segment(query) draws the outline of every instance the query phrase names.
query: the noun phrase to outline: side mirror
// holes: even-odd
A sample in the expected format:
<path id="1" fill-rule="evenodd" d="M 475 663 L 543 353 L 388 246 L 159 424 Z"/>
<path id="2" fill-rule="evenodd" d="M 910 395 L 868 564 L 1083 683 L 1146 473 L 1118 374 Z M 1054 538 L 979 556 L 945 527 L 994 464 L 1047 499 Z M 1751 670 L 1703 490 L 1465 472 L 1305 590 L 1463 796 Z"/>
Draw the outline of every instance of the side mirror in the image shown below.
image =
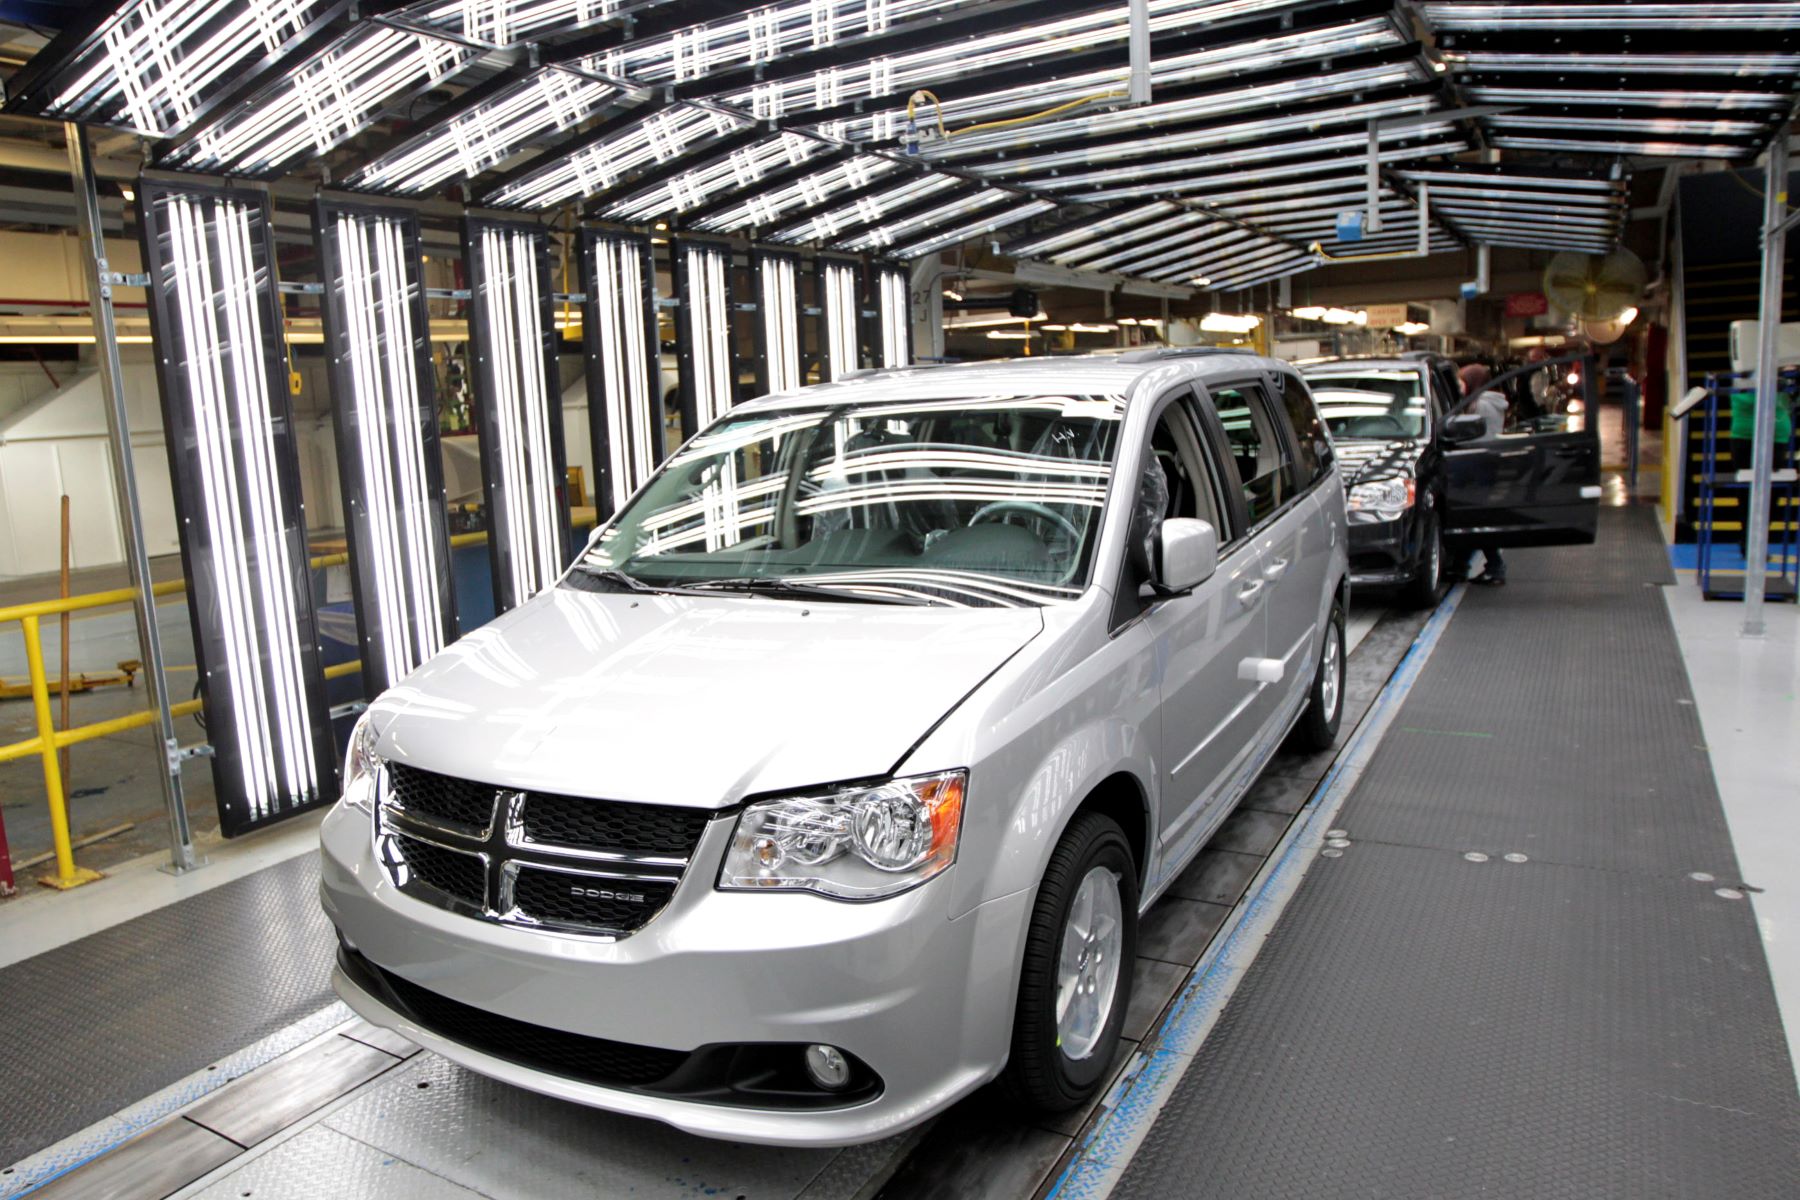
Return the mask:
<path id="1" fill-rule="evenodd" d="M 1211 577 L 1217 571 L 1219 552 L 1217 530 L 1207 521 L 1191 518 L 1171 518 L 1164 521 L 1160 529 L 1159 550 L 1160 567 L 1156 581 L 1158 590 L 1168 593 L 1180 593 L 1190 591 Z"/>
<path id="2" fill-rule="evenodd" d="M 1486 420 L 1480 413 L 1464 412 L 1449 417 L 1442 426 L 1442 435 L 1445 441 L 1453 443 L 1467 442 L 1480 439 L 1486 435 Z"/>

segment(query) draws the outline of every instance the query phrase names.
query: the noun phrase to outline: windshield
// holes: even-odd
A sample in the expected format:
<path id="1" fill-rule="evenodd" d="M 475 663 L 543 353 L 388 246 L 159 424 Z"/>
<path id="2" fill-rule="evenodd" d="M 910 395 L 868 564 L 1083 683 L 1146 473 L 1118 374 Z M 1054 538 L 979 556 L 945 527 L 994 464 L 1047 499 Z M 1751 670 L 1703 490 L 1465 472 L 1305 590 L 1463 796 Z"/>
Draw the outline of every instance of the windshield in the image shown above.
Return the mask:
<path id="1" fill-rule="evenodd" d="M 1427 432 L 1427 401 L 1422 373 L 1415 370 L 1364 370 L 1352 373 L 1306 374 L 1307 381 L 1320 411 L 1334 437 L 1342 439 L 1374 439 L 1389 440 L 1424 437 Z"/>
<path id="2" fill-rule="evenodd" d="M 579 561 L 572 585 L 615 584 L 814 594 L 827 599 L 970 605 L 1025 605 L 1075 598 L 1086 586 L 1124 407 L 1123 397 L 1010 396 L 766 411 L 726 418 L 685 445 L 614 519 Z"/>

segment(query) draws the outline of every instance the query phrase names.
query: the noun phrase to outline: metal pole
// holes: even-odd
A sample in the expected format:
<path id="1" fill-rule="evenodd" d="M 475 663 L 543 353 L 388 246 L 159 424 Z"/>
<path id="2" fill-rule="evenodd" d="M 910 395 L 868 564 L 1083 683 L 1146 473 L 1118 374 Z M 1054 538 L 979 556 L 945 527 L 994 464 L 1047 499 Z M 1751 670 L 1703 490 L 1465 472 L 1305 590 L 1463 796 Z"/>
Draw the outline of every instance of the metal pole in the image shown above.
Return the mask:
<path id="1" fill-rule="evenodd" d="M 1779 384 L 1776 367 L 1777 347 L 1781 322 L 1785 243 L 1784 221 L 1787 207 L 1788 147 L 1789 125 L 1784 121 L 1771 141 L 1766 164 L 1759 340 L 1755 385 L 1755 413 L 1752 479 L 1749 498 L 1742 636 L 1757 639 L 1765 635 L 1764 609 L 1772 490 L 1772 472 L 1775 417 Z"/>
<path id="2" fill-rule="evenodd" d="M 1380 123 L 1372 120 L 1368 124 L 1368 144 L 1366 170 L 1366 209 L 1365 232 L 1374 235 L 1383 231 L 1380 203 L 1380 193 L 1382 184 L 1380 172 Z"/>
<path id="3" fill-rule="evenodd" d="M 120 526 L 135 604 L 147 697 L 156 716 L 154 724 L 162 752 L 159 773 L 170 825 L 171 871 L 181 873 L 195 869 L 205 861 L 196 856 L 183 798 L 180 749 L 170 708 L 148 558 L 145 548 L 138 486 L 129 441 L 129 428 L 112 302 L 112 284 L 98 202 L 94 164 L 85 128 L 75 123 L 64 124 L 82 239 L 96 349 L 102 382 Z"/>

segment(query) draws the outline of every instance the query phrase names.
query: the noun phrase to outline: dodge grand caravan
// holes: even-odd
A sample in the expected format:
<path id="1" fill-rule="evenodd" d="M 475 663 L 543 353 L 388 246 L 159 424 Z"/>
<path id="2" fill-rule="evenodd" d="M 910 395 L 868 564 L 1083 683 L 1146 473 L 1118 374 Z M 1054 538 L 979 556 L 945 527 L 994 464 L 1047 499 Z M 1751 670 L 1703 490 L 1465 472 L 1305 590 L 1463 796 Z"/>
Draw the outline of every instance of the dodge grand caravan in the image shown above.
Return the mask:
<path id="1" fill-rule="evenodd" d="M 1320 747 L 1334 738 L 1342 704 L 1347 560 L 1344 498 L 1329 438 L 1302 379 L 1283 363 L 1234 353 L 1141 352 L 1121 357 L 889 370 L 743 404 L 685 444 L 593 538 L 558 585 L 463 639 L 375 701 L 350 739 L 343 800 L 323 823 L 322 901 L 342 940 L 334 985 L 356 1011 L 471 1069 L 542 1092 L 720 1137 L 799 1146 L 865 1142 L 917 1123 L 997 1075 L 1023 1105 L 1066 1110 L 1093 1095 L 1114 1055 L 1129 994 L 1138 918 L 1194 856 L 1286 736 Z"/>

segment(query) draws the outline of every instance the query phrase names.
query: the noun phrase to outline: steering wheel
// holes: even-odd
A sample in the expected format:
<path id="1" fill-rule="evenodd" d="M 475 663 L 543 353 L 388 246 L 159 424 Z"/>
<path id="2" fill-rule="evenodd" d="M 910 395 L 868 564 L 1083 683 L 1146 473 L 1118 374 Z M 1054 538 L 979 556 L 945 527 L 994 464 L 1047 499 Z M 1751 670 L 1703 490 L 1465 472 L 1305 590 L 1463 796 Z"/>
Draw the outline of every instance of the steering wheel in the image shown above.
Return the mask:
<path id="1" fill-rule="evenodd" d="M 1014 511 L 1049 521 L 1065 532 L 1072 541 L 1079 543 L 1081 539 L 1081 532 L 1068 518 L 1046 505 L 1040 503 L 1015 500 L 1002 500 L 985 505 L 974 513 L 967 523 L 970 527 L 988 520 L 994 513 Z"/>
<path id="2" fill-rule="evenodd" d="M 1388 414 L 1363 416 L 1355 418 L 1344 436 L 1364 438 L 1390 435 L 1380 428 L 1384 424 L 1392 429 L 1391 436 L 1404 437 L 1408 433 L 1405 425 L 1398 419 Z"/>

